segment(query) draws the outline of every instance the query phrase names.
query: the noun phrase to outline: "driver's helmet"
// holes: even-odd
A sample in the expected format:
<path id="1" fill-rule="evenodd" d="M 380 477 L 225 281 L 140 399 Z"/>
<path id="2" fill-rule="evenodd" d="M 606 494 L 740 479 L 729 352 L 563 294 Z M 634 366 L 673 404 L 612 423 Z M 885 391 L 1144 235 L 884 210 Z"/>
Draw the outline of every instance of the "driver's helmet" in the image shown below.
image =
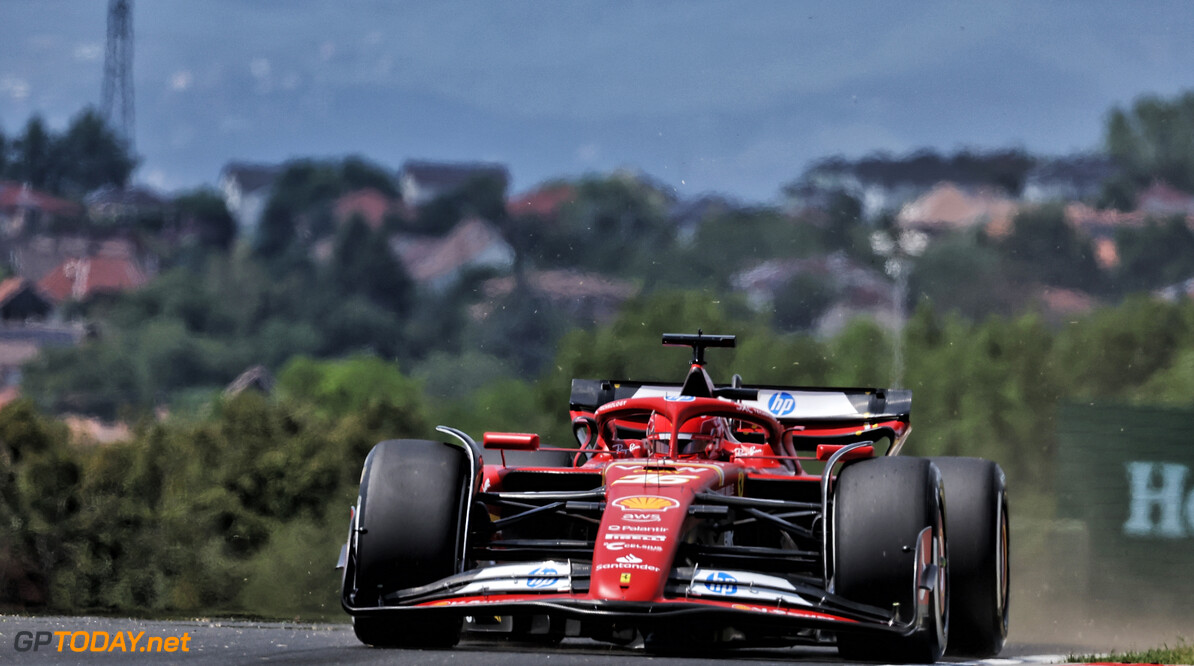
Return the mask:
<path id="1" fill-rule="evenodd" d="M 728 437 L 728 429 L 723 418 L 710 416 L 696 416 L 683 423 L 678 434 L 680 454 L 708 453 L 711 446 L 715 447 Z M 651 455 L 666 455 L 669 451 L 672 423 L 668 418 L 658 413 L 653 413 L 648 422 L 645 441 Z"/>

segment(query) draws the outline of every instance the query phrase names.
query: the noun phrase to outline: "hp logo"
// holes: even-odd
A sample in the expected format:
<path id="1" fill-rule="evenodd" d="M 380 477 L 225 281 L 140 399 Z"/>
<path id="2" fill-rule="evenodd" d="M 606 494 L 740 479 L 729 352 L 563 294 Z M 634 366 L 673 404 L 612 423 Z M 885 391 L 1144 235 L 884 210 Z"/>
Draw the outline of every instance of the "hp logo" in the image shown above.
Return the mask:
<path id="1" fill-rule="evenodd" d="M 558 572 L 556 569 L 549 567 L 541 567 L 530 572 L 527 581 L 527 587 L 534 588 L 549 587 L 554 585 L 559 581 Z"/>
<path id="2" fill-rule="evenodd" d="M 726 595 L 732 595 L 736 593 L 737 589 L 737 580 L 730 574 L 723 572 L 717 572 L 709 575 L 704 582 L 706 588 L 711 592 L 715 594 Z"/>
<path id="3" fill-rule="evenodd" d="M 786 392 L 780 392 L 772 395 L 767 404 L 770 412 L 776 416 L 784 416 L 794 411 L 796 406 L 796 400 L 792 395 Z"/>

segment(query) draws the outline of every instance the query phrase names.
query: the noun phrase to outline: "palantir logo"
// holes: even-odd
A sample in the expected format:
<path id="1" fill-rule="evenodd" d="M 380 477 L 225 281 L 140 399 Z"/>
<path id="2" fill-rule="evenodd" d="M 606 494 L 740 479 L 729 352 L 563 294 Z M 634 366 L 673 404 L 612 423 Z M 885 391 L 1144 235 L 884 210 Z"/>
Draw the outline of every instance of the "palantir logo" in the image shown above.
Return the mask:
<path id="1" fill-rule="evenodd" d="M 559 573 L 555 568 L 547 567 L 541 567 L 532 571 L 528 576 L 527 585 L 530 588 L 536 588 L 549 587 L 555 585 L 559 580 Z"/>
<path id="2" fill-rule="evenodd" d="M 730 574 L 723 572 L 712 573 L 705 579 L 704 584 L 707 589 L 714 594 L 727 595 L 732 595 L 737 592 L 737 579 Z"/>
<path id="3" fill-rule="evenodd" d="M 779 392 L 772 395 L 768 402 L 768 410 L 775 416 L 784 416 L 794 411 L 796 406 L 796 401 L 793 395 L 786 392 Z"/>

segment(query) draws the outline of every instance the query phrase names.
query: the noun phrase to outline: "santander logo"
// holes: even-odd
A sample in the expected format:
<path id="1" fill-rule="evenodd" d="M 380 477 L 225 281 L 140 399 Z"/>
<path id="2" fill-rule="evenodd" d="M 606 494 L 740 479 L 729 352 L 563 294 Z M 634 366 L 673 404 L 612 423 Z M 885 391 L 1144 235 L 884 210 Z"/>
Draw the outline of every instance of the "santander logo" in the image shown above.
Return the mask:
<path id="1" fill-rule="evenodd" d="M 616 558 L 616 561 L 623 564 L 637 564 L 642 563 L 643 560 L 632 553 L 627 553 L 626 555 Z"/>

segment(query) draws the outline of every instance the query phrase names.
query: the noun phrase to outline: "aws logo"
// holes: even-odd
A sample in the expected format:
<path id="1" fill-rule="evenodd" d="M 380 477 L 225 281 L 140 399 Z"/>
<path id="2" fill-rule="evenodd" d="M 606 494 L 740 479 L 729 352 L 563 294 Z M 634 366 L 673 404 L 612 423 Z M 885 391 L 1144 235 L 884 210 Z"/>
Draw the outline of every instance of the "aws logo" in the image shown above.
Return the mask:
<path id="1" fill-rule="evenodd" d="M 638 523 L 655 523 L 663 521 L 660 514 L 647 512 L 625 512 L 622 517 L 623 521 Z M 619 526 L 611 525 L 611 529 Z"/>
<path id="2" fill-rule="evenodd" d="M 658 512 L 670 510 L 679 506 L 679 501 L 668 497 L 654 496 L 630 496 L 617 499 L 612 503 L 624 511 L 647 512 Z"/>

